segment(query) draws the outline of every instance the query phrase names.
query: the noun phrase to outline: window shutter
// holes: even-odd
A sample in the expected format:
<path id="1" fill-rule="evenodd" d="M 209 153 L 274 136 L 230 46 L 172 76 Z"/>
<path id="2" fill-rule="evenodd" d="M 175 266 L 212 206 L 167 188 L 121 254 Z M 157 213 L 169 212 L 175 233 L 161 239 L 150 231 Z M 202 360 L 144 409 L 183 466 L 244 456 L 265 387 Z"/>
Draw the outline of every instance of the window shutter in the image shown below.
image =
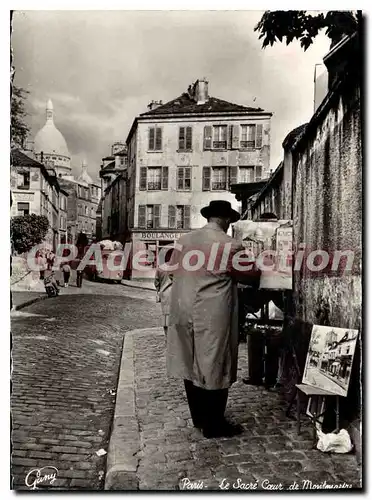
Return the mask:
<path id="1" fill-rule="evenodd" d="M 257 181 L 261 180 L 262 176 L 262 167 L 261 165 L 257 165 L 256 168 L 256 173 L 255 180 Z"/>
<path id="2" fill-rule="evenodd" d="M 140 167 L 140 177 L 139 190 L 146 190 L 147 188 L 147 167 Z"/>
<path id="3" fill-rule="evenodd" d="M 161 205 L 154 205 L 154 228 L 159 228 L 160 226 L 160 219 L 161 209 Z"/>
<path id="4" fill-rule="evenodd" d="M 238 125 L 233 125 L 232 136 L 232 149 L 239 149 L 240 131 L 240 126 Z"/>
<path id="5" fill-rule="evenodd" d="M 168 169 L 169 171 L 168 167 L 162 167 L 162 174 L 161 189 L 164 190 L 168 190 Z"/>
<path id="6" fill-rule="evenodd" d="M 144 205 L 139 205 L 138 210 L 138 227 L 141 228 L 145 228 L 146 226 L 146 206 Z"/>
<path id="7" fill-rule="evenodd" d="M 168 224 L 169 228 L 175 228 L 176 226 L 176 207 L 171 205 L 168 208 Z"/>
<path id="8" fill-rule="evenodd" d="M 155 148 L 157 151 L 162 150 L 162 128 L 158 127 L 157 126 L 155 130 L 156 132 Z"/>
<path id="9" fill-rule="evenodd" d="M 191 150 L 192 148 L 192 127 L 187 127 L 186 130 L 186 150 Z"/>
<path id="10" fill-rule="evenodd" d="M 179 144 L 178 149 L 180 150 L 184 150 L 185 148 L 185 127 L 179 127 Z"/>
<path id="11" fill-rule="evenodd" d="M 227 149 L 232 149 L 232 139 L 233 129 L 233 125 L 229 125 L 228 128 L 227 146 Z"/>
<path id="12" fill-rule="evenodd" d="M 207 150 L 212 148 L 212 126 L 205 126 L 204 129 L 204 150 Z"/>
<path id="13" fill-rule="evenodd" d="M 183 174 L 184 170 L 183 167 L 178 167 L 177 170 L 177 189 L 180 190 L 183 188 Z"/>
<path id="14" fill-rule="evenodd" d="M 262 148 L 262 124 L 258 124 L 256 127 L 256 142 L 255 147 L 258 148 Z"/>
<path id="15" fill-rule="evenodd" d="M 190 205 L 185 205 L 184 208 L 184 228 L 186 229 L 190 229 L 190 214 L 191 212 L 190 207 L 191 209 Z"/>
<path id="16" fill-rule="evenodd" d="M 192 168 L 190 167 L 185 167 L 185 185 L 184 183 L 185 189 L 191 190 L 192 188 L 192 184 L 191 186 L 192 181 L 191 178 Z"/>
<path id="17" fill-rule="evenodd" d="M 180 127 L 179 130 L 179 150 L 184 150 L 185 148 L 185 127 Z"/>
<path id="18" fill-rule="evenodd" d="M 204 191 L 210 191 L 211 187 L 211 167 L 203 167 L 202 189 Z"/>
<path id="19" fill-rule="evenodd" d="M 149 129 L 149 150 L 152 151 L 155 149 L 155 129 L 156 128 L 152 127 L 150 128 Z"/>
<path id="20" fill-rule="evenodd" d="M 233 166 L 229 168 L 229 175 L 230 177 L 229 182 L 230 186 L 232 184 L 236 184 L 237 182 L 237 167 L 235 166 Z"/>

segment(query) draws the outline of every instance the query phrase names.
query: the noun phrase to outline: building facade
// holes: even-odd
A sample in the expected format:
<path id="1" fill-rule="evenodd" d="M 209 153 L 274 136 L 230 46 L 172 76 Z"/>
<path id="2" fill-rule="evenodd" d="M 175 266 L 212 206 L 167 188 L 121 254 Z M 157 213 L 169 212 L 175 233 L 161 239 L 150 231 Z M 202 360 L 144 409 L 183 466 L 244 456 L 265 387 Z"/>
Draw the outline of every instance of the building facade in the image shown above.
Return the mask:
<path id="1" fill-rule="evenodd" d="M 53 247 L 54 251 L 61 241 L 60 220 L 61 215 L 60 206 L 62 198 L 66 198 L 67 194 L 62 191 L 55 171 L 50 168 L 47 169 L 44 165 L 23 153 L 20 149 L 11 151 L 11 187 L 13 203 L 11 209 L 11 216 L 22 216 L 32 214 L 47 216 L 49 223 L 49 229 L 44 241 Z"/>
<path id="2" fill-rule="evenodd" d="M 223 199 L 230 202 L 235 209 L 240 210 L 239 204 L 229 189 L 231 184 L 239 182 L 259 181 L 268 177 L 270 169 L 270 122 L 272 114 L 261 109 L 242 106 L 209 96 L 207 80 L 197 80 L 182 96 L 164 104 L 153 102 L 149 105 L 149 111 L 135 118 L 127 140 L 128 152 L 127 211 L 128 230 L 127 241 L 133 242 L 134 250 L 153 250 L 157 256 L 160 248 L 176 240 L 184 233 L 203 226 L 205 222 L 199 211 L 212 200 Z M 156 259 L 148 265 L 155 271 Z M 140 277 L 133 269 L 132 278 Z"/>
<path id="3" fill-rule="evenodd" d="M 87 165 L 85 160 L 82 165 L 82 170 L 80 176 L 76 179 L 71 176 L 67 177 L 63 177 L 59 179 L 60 185 L 69 195 L 67 203 L 67 232 L 68 242 L 75 243 L 80 233 L 85 233 L 89 240 L 96 237 L 96 215 L 101 194 L 101 187 L 98 182 L 94 182 L 89 175 L 87 171 Z"/>

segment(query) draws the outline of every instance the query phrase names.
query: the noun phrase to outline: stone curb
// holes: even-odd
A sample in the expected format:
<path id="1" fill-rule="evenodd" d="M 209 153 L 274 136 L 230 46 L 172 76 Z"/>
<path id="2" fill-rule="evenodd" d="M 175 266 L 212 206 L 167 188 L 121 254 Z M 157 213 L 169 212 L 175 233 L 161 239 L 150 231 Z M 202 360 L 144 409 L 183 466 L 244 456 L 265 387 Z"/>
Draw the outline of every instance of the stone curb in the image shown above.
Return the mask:
<path id="1" fill-rule="evenodd" d="M 128 280 L 123 280 L 121 281 L 122 285 L 132 288 L 145 289 L 152 291 L 156 291 L 155 287 L 153 284 L 147 283 L 135 282 Z"/>
<path id="2" fill-rule="evenodd" d="M 14 306 L 12 310 L 17 311 L 22 309 L 37 302 L 44 300 L 48 298 L 48 297 L 46 293 L 45 295 L 34 298 L 27 301 L 21 304 L 19 304 L 16 306 Z"/>
<path id="3" fill-rule="evenodd" d="M 135 394 L 134 365 L 134 336 L 147 331 L 152 331 L 157 332 L 159 328 L 149 328 L 147 329 L 139 329 L 126 332 L 124 336 L 119 378 L 117 390 L 115 411 L 108 451 L 105 481 L 105 490 L 138 490 L 138 485 L 137 470 L 139 463 L 139 459 L 136 455 L 140 450 L 140 437 L 138 420 L 136 415 Z"/>

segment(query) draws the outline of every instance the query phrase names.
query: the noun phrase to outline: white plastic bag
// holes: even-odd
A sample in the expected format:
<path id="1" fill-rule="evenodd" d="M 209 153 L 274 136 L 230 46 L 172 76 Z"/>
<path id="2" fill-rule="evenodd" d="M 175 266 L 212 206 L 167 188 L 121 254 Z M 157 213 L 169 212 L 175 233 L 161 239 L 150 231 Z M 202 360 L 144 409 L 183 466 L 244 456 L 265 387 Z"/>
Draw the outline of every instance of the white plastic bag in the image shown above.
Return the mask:
<path id="1" fill-rule="evenodd" d="M 345 429 L 341 429 L 338 433 L 324 433 L 318 429 L 317 432 L 318 438 L 317 449 L 323 452 L 343 453 L 347 453 L 351 451 L 353 447 L 350 437 L 349 433 Z"/>

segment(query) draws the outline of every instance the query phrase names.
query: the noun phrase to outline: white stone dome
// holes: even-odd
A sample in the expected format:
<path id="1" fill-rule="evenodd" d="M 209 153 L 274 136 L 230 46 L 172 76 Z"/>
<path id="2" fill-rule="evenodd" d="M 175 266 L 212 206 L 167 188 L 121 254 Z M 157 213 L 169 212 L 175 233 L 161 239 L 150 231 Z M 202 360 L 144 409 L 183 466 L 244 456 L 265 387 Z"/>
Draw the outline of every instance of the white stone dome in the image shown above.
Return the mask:
<path id="1" fill-rule="evenodd" d="M 66 142 L 61 132 L 55 126 L 53 118 L 53 105 L 51 100 L 49 98 L 46 108 L 46 122 L 43 128 L 36 134 L 34 142 L 35 153 L 54 154 L 70 158 L 70 156 Z"/>

